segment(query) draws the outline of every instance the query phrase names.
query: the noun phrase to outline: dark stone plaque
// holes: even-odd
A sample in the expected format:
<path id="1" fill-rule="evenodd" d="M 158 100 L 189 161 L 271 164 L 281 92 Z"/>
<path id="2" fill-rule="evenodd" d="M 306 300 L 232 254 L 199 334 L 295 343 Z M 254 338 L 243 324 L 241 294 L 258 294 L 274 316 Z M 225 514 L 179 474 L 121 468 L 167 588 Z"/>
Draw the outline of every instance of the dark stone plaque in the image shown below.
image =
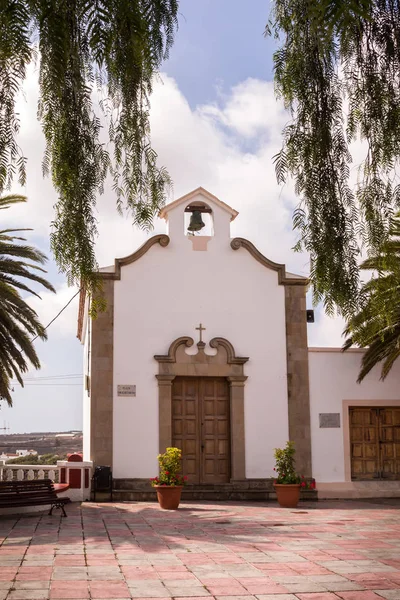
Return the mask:
<path id="1" fill-rule="evenodd" d="M 340 428 L 340 413 L 320 413 L 319 416 L 319 424 L 320 428 Z"/>

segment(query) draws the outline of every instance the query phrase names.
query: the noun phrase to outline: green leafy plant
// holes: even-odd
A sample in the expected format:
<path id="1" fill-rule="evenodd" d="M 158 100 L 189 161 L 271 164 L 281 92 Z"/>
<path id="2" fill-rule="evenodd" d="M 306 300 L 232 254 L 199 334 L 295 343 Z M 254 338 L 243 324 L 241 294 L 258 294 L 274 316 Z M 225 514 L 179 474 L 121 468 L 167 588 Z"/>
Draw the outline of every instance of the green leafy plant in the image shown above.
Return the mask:
<path id="1" fill-rule="evenodd" d="M 323 301 L 327 311 L 332 314 L 337 307 L 348 319 L 358 310 L 359 272 L 358 264 L 361 241 L 368 254 L 375 255 L 387 238 L 391 217 L 399 207 L 400 187 L 396 178 L 400 156 L 400 55 L 398 42 L 400 34 L 400 5 L 398 1 L 364 0 L 274 0 L 270 22 L 266 31 L 275 35 L 280 46 L 274 55 L 274 77 L 277 94 L 282 98 L 292 117 L 284 127 L 282 148 L 275 158 L 276 172 L 279 183 L 293 177 L 299 201 L 293 222 L 300 238 L 296 248 L 307 251 L 311 258 L 311 278 L 315 302 Z M 351 177 L 354 173 L 351 143 L 364 140 L 362 159 L 354 162 L 360 167 L 357 182 L 353 187 Z"/>
<path id="2" fill-rule="evenodd" d="M 276 448 L 274 449 L 274 453 L 276 464 L 274 471 L 276 471 L 277 478 L 273 482 L 280 485 L 299 484 L 303 490 L 312 490 L 316 488 L 315 480 L 307 480 L 304 475 L 297 475 L 295 468 L 295 451 L 294 442 L 288 441 L 284 449 Z"/>
<path id="3" fill-rule="evenodd" d="M 166 169 L 158 165 L 157 154 L 151 144 L 149 110 L 149 101 L 154 81 L 172 45 L 177 25 L 178 0 L 2 0 L 0 11 L 0 194 L 11 186 L 16 175 L 21 186 L 26 182 L 25 158 L 18 143 L 19 118 L 16 103 L 23 86 L 29 64 L 36 58 L 39 86 L 38 117 L 41 123 L 46 145 L 43 161 L 43 174 L 50 176 L 58 196 L 51 238 L 51 247 L 60 270 L 66 274 L 69 283 L 76 283 L 92 293 L 102 287 L 96 275 L 97 267 L 94 245 L 97 234 L 96 204 L 107 177 L 111 175 L 118 211 L 126 208 L 132 216 L 133 223 L 143 228 L 150 228 L 154 217 L 165 202 L 167 190 L 171 182 Z"/>
<path id="4" fill-rule="evenodd" d="M 153 478 L 150 480 L 152 486 L 180 486 L 185 485 L 187 478 L 186 476 L 182 476 L 181 472 L 182 452 L 179 448 L 171 447 L 166 449 L 166 453 L 158 455 L 159 469 L 160 472 L 158 477 Z"/>
<path id="5" fill-rule="evenodd" d="M 294 442 L 288 441 L 285 448 L 275 448 L 274 453 L 276 464 L 274 470 L 278 474 L 275 483 L 282 484 L 299 484 L 301 480 L 300 476 L 295 472 L 295 451 Z"/>

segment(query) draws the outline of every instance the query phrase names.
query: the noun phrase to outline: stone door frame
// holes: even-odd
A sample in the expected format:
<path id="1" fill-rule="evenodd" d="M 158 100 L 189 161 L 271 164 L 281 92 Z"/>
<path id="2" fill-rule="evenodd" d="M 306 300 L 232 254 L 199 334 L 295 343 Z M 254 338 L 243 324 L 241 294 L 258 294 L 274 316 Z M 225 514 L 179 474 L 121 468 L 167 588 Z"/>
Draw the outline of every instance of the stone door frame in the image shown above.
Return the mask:
<path id="1" fill-rule="evenodd" d="M 215 356 L 204 353 L 205 343 L 200 341 L 197 345 L 198 352 L 194 354 L 187 354 L 185 349 L 194 346 L 194 341 L 191 337 L 183 336 L 172 342 L 166 355 L 154 355 L 155 360 L 159 363 L 159 371 L 156 375 L 159 389 L 159 452 L 163 453 L 172 443 L 172 383 L 176 376 L 189 377 L 224 377 L 228 381 L 230 393 L 231 481 L 246 479 L 245 470 L 245 441 L 244 388 L 247 378 L 244 374 L 244 364 L 250 359 L 246 357 L 237 357 L 233 345 L 227 340 L 220 337 L 213 338 L 209 343 L 210 347 L 217 350 Z"/>

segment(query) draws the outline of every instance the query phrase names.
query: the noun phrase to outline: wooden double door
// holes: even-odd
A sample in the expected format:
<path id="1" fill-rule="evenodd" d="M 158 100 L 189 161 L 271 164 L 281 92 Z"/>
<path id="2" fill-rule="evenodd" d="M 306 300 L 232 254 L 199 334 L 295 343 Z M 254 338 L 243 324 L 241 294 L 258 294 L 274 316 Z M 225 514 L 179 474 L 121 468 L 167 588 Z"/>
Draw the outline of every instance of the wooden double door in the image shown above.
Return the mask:
<path id="1" fill-rule="evenodd" d="M 230 397 L 228 384 L 225 378 L 199 377 L 177 377 L 173 380 L 172 399 L 172 445 L 181 449 L 183 458 L 183 473 L 188 476 L 188 482 L 194 484 L 211 484 L 226 483 L 230 481 Z"/>
<path id="2" fill-rule="evenodd" d="M 350 408 L 350 434 L 351 456 L 351 471 L 352 479 L 357 480 L 384 479 L 400 480 L 400 408 L 395 407 L 373 408 L 364 408 Z"/>

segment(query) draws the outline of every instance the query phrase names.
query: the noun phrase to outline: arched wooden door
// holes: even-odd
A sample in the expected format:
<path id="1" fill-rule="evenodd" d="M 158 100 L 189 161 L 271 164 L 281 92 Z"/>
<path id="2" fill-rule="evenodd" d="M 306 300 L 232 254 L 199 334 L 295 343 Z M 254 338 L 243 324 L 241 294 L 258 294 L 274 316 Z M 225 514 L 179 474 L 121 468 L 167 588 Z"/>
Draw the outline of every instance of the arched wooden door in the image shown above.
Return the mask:
<path id="1" fill-rule="evenodd" d="M 172 440 L 173 446 L 181 448 L 183 457 L 183 474 L 187 475 L 189 483 L 198 484 L 211 484 L 226 483 L 230 481 L 230 402 L 229 387 L 225 378 L 201 377 L 176 377 L 173 382 L 172 397 Z"/>

